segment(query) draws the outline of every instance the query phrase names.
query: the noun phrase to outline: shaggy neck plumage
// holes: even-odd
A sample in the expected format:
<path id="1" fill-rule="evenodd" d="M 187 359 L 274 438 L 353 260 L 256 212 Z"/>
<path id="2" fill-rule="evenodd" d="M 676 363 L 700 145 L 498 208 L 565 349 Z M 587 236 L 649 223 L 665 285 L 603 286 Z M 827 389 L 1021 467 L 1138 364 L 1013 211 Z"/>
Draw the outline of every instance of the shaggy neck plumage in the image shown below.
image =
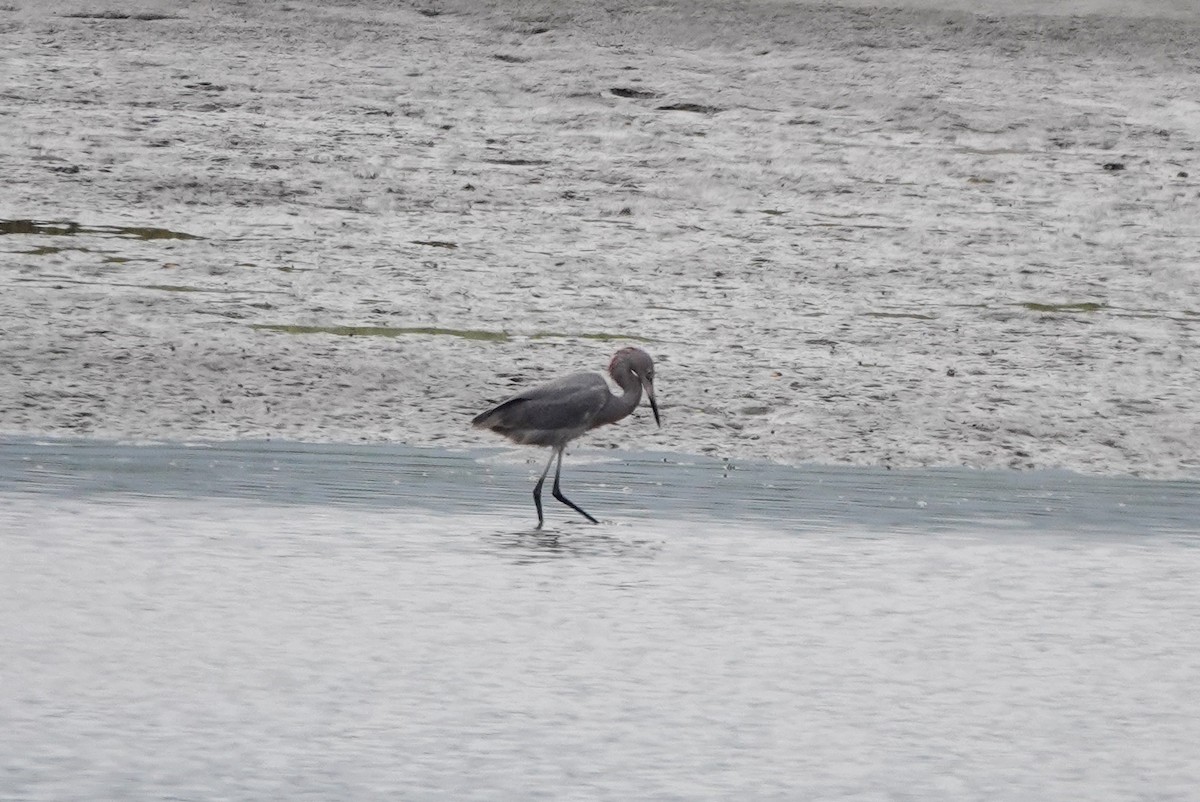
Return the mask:
<path id="1" fill-rule="evenodd" d="M 615 382 L 620 386 L 623 391 L 621 395 L 612 395 L 607 399 L 603 408 L 597 416 L 595 425 L 611 424 L 631 414 L 640 402 L 642 391 L 642 385 L 639 378 L 626 363 L 620 363 L 610 372 Z"/>

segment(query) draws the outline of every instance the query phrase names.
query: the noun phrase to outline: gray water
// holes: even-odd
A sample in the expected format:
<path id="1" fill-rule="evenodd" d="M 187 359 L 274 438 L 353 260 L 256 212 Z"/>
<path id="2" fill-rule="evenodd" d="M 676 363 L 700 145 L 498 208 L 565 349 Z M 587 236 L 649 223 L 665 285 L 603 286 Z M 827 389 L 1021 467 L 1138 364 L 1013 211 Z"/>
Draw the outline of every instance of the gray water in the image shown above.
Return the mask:
<path id="1" fill-rule="evenodd" d="M 593 527 L 547 497 L 548 528 L 536 531 L 529 490 L 542 462 L 501 453 L 264 443 L 134 446 L 88 441 L 0 441 L 0 798 L 7 800 L 162 799 L 1090 799 L 1193 799 L 1200 784 L 1200 589 L 1200 485 L 1067 474 L 788 467 L 584 450 L 568 456 L 564 490 L 602 521 Z"/>

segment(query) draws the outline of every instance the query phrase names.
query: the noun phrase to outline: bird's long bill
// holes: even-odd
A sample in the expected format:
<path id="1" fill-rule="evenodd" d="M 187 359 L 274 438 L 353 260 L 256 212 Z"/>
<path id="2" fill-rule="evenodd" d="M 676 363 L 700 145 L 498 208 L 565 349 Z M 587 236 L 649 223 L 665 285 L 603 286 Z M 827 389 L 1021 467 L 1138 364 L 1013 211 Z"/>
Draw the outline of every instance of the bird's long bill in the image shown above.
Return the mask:
<path id="1" fill-rule="evenodd" d="M 661 423 L 660 414 L 656 402 L 653 384 L 647 381 L 648 382 L 642 382 L 655 418 L 656 423 L 661 429 Z"/>

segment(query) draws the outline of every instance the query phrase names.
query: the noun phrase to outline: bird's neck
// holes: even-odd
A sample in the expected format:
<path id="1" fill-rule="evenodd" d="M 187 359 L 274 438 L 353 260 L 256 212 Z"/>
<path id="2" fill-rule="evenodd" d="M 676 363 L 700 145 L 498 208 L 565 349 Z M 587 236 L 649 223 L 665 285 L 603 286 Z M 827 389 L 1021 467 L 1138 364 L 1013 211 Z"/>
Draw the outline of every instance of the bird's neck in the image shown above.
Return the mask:
<path id="1" fill-rule="evenodd" d="M 629 371 L 612 376 L 623 391 L 621 395 L 614 395 L 609 398 L 598 416 L 596 425 L 601 425 L 613 423 L 631 414 L 637 407 L 640 402 L 642 391 L 641 381 Z"/>

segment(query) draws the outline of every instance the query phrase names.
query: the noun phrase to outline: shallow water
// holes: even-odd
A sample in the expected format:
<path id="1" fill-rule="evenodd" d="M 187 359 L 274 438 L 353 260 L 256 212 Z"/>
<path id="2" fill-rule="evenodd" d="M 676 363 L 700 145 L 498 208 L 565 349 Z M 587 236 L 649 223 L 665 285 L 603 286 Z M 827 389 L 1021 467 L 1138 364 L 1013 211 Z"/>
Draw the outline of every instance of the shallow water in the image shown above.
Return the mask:
<path id="1" fill-rule="evenodd" d="M 19 799 L 697 799 L 1188 799 L 1200 782 L 1200 706 L 1193 688 L 1200 657 L 1197 485 L 1032 473 L 800 469 L 583 451 L 568 456 L 564 489 L 603 523 L 591 527 L 548 498 L 548 529 L 533 531 L 529 487 L 541 466 L 538 454 L 283 444 L 125 446 L 98 442 L 9 440 L 0 447 L 0 606 L 5 692 L 0 698 L 0 797 Z"/>

